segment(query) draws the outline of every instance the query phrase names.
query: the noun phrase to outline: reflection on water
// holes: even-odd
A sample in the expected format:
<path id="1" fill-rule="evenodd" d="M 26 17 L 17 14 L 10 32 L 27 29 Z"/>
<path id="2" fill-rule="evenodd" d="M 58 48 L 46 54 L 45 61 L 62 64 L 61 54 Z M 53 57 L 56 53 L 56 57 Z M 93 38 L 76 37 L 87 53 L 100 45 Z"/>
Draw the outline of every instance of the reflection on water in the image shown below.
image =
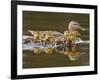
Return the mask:
<path id="1" fill-rule="evenodd" d="M 83 44 L 85 43 L 80 43 L 76 45 L 76 49 L 72 51 L 68 51 L 67 49 L 63 48 L 58 48 L 60 47 L 54 48 L 44 48 L 46 49 L 42 48 L 43 49 L 37 48 L 32 48 L 34 47 L 30 44 L 22 45 L 24 46 L 23 49 L 23 68 L 36 68 L 53 67 L 62 67 L 67 66 L 65 67 L 70 66 L 88 66 L 89 64 L 89 43 Z M 46 31 L 48 30 L 53 31 L 57 31 L 61 33 L 63 33 L 67 28 L 68 23 L 69 21 L 75 19 L 73 20 L 77 20 L 80 24 L 80 25 L 86 29 L 88 29 L 84 32 L 85 31 L 80 31 L 81 36 L 80 37 L 81 39 L 85 41 L 89 41 L 89 14 L 82 14 L 66 13 L 59 13 L 43 12 L 26 11 L 23 11 L 23 35 L 25 35 L 30 34 L 26 31 L 28 30 L 39 31 Z M 28 45 L 30 45 L 32 46 L 24 47 Z"/>
<path id="2" fill-rule="evenodd" d="M 63 54 L 69 57 L 70 60 L 77 60 L 81 55 L 85 54 L 85 52 L 81 52 L 75 49 L 75 50 L 70 50 L 70 51 L 67 49 L 66 45 L 65 47 L 62 47 L 62 45 L 61 46 L 53 47 L 51 46 L 50 47 L 45 45 L 45 47 L 42 47 L 39 45 L 39 47 L 35 47 L 35 48 L 29 48 L 30 47 L 30 45 L 27 45 L 27 46 L 25 45 L 24 48 L 23 48 L 24 50 L 31 50 L 31 51 L 34 51 L 32 52 L 35 55 L 43 54 L 44 52 L 45 54 L 55 54 L 56 52 L 57 54 Z M 43 44 L 42 46 L 44 46 Z M 23 56 L 25 56 L 24 54 Z M 25 47 L 26 46 L 26 48 Z M 24 45 L 24 44 L 23 44 Z M 33 45 L 34 45 L 34 44 Z M 27 48 L 28 47 L 28 48 Z"/>
<path id="3" fill-rule="evenodd" d="M 25 50 L 24 48 L 23 55 L 23 67 L 26 68 L 38 68 L 42 67 L 40 68 L 45 67 L 54 67 L 69 66 L 82 66 L 90 64 L 86 61 L 89 61 L 89 44 L 86 43 L 86 44 L 81 43 L 83 44 L 78 44 L 76 45 L 76 49 L 73 51 L 69 51 L 66 49 L 61 47 L 53 48 L 37 48 L 29 49 L 29 48 Z"/>
<path id="4" fill-rule="evenodd" d="M 84 54 L 85 54 L 85 52 L 73 51 L 68 51 L 70 52 L 66 51 L 64 53 L 65 55 L 69 55 L 68 56 L 71 61 L 79 59 L 80 56 Z"/>

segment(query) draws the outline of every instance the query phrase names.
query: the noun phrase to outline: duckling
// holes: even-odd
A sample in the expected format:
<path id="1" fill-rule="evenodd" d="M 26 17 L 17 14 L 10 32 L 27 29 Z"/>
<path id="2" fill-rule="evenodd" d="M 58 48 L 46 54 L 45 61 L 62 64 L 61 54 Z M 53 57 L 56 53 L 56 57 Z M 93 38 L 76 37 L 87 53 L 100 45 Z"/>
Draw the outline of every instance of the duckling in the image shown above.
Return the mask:
<path id="1" fill-rule="evenodd" d="M 34 35 L 34 40 L 37 42 L 41 42 L 41 36 L 40 32 L 35 32 Z"/>
<path id="2" fill-rule="evenodd" d="M 49 43 L 53 43 L 54 39 L 53 35 L 50 33 L 46 33 L 44 39 L 45 42 Z"/>
<path id="3" fill-rule="evenodd" d="M 67 39 L 69 36 L 69 31 L 64 31 L 64 39 Z"/>
<path id="4" fill-rule="evenodd" d="M 29 30 L 27 31 L 30 32 L 33 36 L 30 38 L 35 41 L 33 42 L 41 42 L 41 35 L 39 31 L 35 31 Z"/>
<path id="5" fill-rule="evenodd" d="M 46 54 L 52 54 L 53 52 L 53 48 L 46 48 L 45 51 Z"/>

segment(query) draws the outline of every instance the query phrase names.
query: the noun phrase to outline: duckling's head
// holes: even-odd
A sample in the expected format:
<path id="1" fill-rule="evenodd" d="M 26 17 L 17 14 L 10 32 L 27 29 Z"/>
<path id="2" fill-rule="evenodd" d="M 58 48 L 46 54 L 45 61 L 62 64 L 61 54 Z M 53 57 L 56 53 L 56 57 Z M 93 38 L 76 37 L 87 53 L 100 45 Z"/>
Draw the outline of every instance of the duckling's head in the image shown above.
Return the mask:
<path id="1" fill-rule="evenodd" d="M 33 34 L 40 34 L 40 32 L 36 32 Z"/>
<path id="2" fill-rule="evenodd" d="M 35 31 L 34 36 L 40 36 L 40 32 L 36 32 Z"/>
<path id="3" fill-rule="evenodd" d="M 79 29 L 84 31 L 85 29 L 82 27 L 80 25 L 77 21 L 70 21 L 68 25 L 68 30 L 70 31 L 79 30 Z"/>

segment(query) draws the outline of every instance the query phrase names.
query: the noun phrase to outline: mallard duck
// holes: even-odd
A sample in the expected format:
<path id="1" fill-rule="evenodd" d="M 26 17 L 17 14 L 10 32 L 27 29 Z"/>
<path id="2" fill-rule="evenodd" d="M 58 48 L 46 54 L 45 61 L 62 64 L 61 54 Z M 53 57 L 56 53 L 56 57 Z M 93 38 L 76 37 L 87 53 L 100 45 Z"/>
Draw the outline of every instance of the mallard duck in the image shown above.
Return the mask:
<path id="1" fill-rule="evenodd" d="M 68 25 L 68 31 L 67 29 L 64 33 L 64 39 L 67 43 L 67 47 L 69 51 L 75 51 L 75 45 L 76 47 L 75 43 L 75 39 L 80 36 L 80 33 L 78 31 L 79 29 L 84 30 L 85 30 L 85 29 L 81 27 L 79 23 L 75 21 L 70 21 Z"/>

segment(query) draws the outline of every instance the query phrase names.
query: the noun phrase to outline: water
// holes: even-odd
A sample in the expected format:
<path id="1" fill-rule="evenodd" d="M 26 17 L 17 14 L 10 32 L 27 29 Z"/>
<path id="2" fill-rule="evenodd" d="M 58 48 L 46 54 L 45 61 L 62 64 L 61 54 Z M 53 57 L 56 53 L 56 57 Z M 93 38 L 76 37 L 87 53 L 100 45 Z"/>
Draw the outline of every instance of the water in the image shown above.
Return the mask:
<path id="1" fill-rule="evenodd" d="M 86 31 L 80 31 L 81 36 L 79 37 L 83 40 L 87 40 L 88 42 L 89 38 L 89 14 L 83 14 L 67 13 L 57 13 L 45 12 L 23 11 L 23 35 L 30 34 L 26 31 L 28 30 L 39 31 L 48 31 L 46 30 L 57 31 L 63 33 L 67 28 L 68 22 L 72 20 L 75 20 L 79 22 L 81 26 L 87 29 Z M 23 68 L 36 68 L 53 67 L 62 67 L 67 66 L 65 67 L 70 66 L 85 66 L 89 65 L 89 44 L 78 44 L 76 50 L 76 52 L 84 53 L 86 54 L 81 55 L 78 59 L 73 61 L 69 59 L 69 57 L 68 56 L 61 53 L 58 53 L 54 51 L 53 52 L 52 54 L 47 54 L 43 52 L 39 54 L 36 54 L 31 50 L 32 51 L 28 50 L 23 50 Z"/>

